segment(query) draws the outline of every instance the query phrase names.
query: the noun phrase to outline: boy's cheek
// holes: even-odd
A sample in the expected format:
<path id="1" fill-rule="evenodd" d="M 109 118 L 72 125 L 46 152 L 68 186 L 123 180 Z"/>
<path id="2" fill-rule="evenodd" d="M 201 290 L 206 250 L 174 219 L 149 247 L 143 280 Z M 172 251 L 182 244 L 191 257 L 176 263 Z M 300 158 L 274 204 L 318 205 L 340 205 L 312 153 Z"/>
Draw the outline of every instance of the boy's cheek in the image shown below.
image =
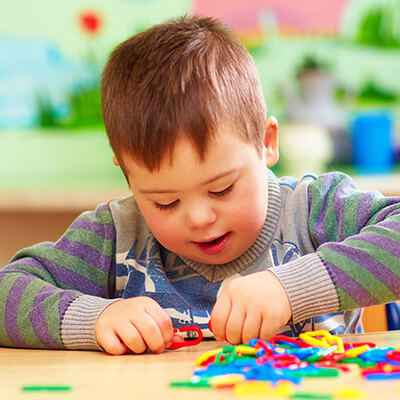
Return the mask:
<path id="1" fill-rule="evenodd" d="M 156 238 L 163 246 L 172 251 L 176 251 L 175 248 L 180 246 L 179 245 L 182 241 L 181 237 L 182 229 L 177 229 L 175 224 L 164 220 L 159 219 L 156 223 L 151 223 L 147 222 L 153 234 Z"/>

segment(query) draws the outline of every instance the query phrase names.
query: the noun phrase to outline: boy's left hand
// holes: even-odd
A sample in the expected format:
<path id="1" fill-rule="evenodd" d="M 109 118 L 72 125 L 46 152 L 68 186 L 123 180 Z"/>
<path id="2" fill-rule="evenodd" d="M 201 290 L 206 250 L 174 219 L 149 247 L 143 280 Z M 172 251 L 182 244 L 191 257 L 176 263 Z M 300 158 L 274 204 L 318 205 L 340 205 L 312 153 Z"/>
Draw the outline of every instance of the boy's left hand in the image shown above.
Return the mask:
<path id="1" fill-rule="evenodd" d="M 253 338 L 259 338 L 264 340 L 268 340 L 276 334 L 279 328 L 287 324 L 291 316 L 291 309 L 289 301 L 285 291 L 279 280 L 275 276 L 272 272 L 266 271 L 262 271 L 232 280 L 221 290 L 211 314 L 211 327 L 214 335 L 217 340 L 225 340 L 233 344 L 246 343 Z"/>

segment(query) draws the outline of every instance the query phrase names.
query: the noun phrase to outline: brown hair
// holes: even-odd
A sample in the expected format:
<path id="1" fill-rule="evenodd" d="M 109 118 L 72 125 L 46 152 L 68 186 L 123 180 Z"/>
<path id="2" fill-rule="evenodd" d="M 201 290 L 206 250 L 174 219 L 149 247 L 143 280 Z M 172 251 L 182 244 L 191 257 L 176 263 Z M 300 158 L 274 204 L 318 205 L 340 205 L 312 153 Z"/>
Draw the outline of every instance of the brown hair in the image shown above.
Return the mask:
<path id="1" fill-rule="evenodd" d="M 130 156 L 151 171 L 158 170 L 165 156 L 169 154 L 171 162 L 176 141 L 179 135 L 184 134 L 191 140 L 202 161 L 209 144 L 219 127 L 224 124 L 242 137 L 245 142 L 254 144 L 261 155 L 266 110 L 257 72 L 253 59 L 236 37 L 216 20 L 211 18 L 192 17 L 179 18 L 153 27 L 126 40 L 113 51 L 103 72 L 101 89 L 103 118 L 111 146 L 123 169 L 123 157 Z"/>

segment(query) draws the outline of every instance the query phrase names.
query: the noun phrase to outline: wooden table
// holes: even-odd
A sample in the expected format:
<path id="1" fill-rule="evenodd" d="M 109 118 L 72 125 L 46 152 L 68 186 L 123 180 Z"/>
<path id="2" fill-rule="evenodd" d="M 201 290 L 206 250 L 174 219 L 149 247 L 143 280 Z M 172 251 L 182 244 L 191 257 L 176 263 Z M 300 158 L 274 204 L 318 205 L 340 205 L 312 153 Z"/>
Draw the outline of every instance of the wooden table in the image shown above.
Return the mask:
<path id="1" fill-rule="evenodd" d="M 225 345 L 214 341 L 209 341 L 192 348 L 184 348 L 155 355 L 150 354 L 142 355 L 110 356 L 99 352 L 79 351 L 33 350 L 0 348 L 0 391 L 2 399 L 41 399 L 52 398 L 81 400 L 79 399 L 113 400 L 127 398 L 131 399 L 160 400 L 232 399 L 238 398 L 230 390 L 212 389 L 177 389 L 167 387 L 169 382 L 175 380 L 185 380 L 191 377 L 196 358 L 203 352 Z M 400 380 L 366 381 L 361 378 L 358 370 L 355 366 L 352 372 L 344 373 L 338 378 L 322 378 L 306 379 L 298 390 L 329 393 L 340 385 L 361 388 L 367 393 L 365 399 L 391 400 L 400 398 Z M 349 342 L 364 341 L 372 341 L 380 345 L 400 346 L 400 331 L 397 332 L 343 336 L 344 340 Z M 72 385 L 72 391 L 68 392 L 33 393 L 23 392 L 20 387 L 31 384 L 36 385 Z"/>

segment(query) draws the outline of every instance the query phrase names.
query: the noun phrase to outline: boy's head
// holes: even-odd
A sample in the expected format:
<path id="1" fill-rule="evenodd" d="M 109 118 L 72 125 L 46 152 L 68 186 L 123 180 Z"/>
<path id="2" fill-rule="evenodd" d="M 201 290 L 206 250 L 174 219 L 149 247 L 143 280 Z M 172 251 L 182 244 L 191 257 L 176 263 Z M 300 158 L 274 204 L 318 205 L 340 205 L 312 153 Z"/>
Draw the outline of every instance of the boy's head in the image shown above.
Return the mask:
<path id="1" fill-rule="evenodd" d="M 165 248 L 181 256 L 206 264 L 224 264 L 240 256 L 256 241 L 264 225 L 267 209 L 267 192 L 266 167 L 272 166 L 278 159 L 276 121 L 271 117 L 265 120 L 265 107 L 257 72 L 251 56 L 232 34 L 214 20 L 207 18 L 186 17 L 162 25 L 158 25 L 125 41 L 112 54 L 103 74 L 102 87 L 102 110 L 107 132 L 118 163 L 122 168 L 142 214 L 155 237 Z"/>
<path id="2" fill-rule="evenodd" d="M 218 22 L 210 18 L 184 17 L 151 28 L 126 40 L 113 51 L 103 73 L 101 92 L 102 96 L 102 111 L 106 129 L 111 146 L 119 163 L 124 171 L 126 158 L 132 158 L 150 171 L 157 171 L 168 156 L 170 161 L 177 141 L 181 135 L 185 135 L 193 145 L 202 161 L 209 146 L 220 126 L 225 126 L 247 143 L 253 144 L 261 157 L 263 149 L 264 125 L 266 110 L 257 72 L 253 59 L 235 36 Z"/>

